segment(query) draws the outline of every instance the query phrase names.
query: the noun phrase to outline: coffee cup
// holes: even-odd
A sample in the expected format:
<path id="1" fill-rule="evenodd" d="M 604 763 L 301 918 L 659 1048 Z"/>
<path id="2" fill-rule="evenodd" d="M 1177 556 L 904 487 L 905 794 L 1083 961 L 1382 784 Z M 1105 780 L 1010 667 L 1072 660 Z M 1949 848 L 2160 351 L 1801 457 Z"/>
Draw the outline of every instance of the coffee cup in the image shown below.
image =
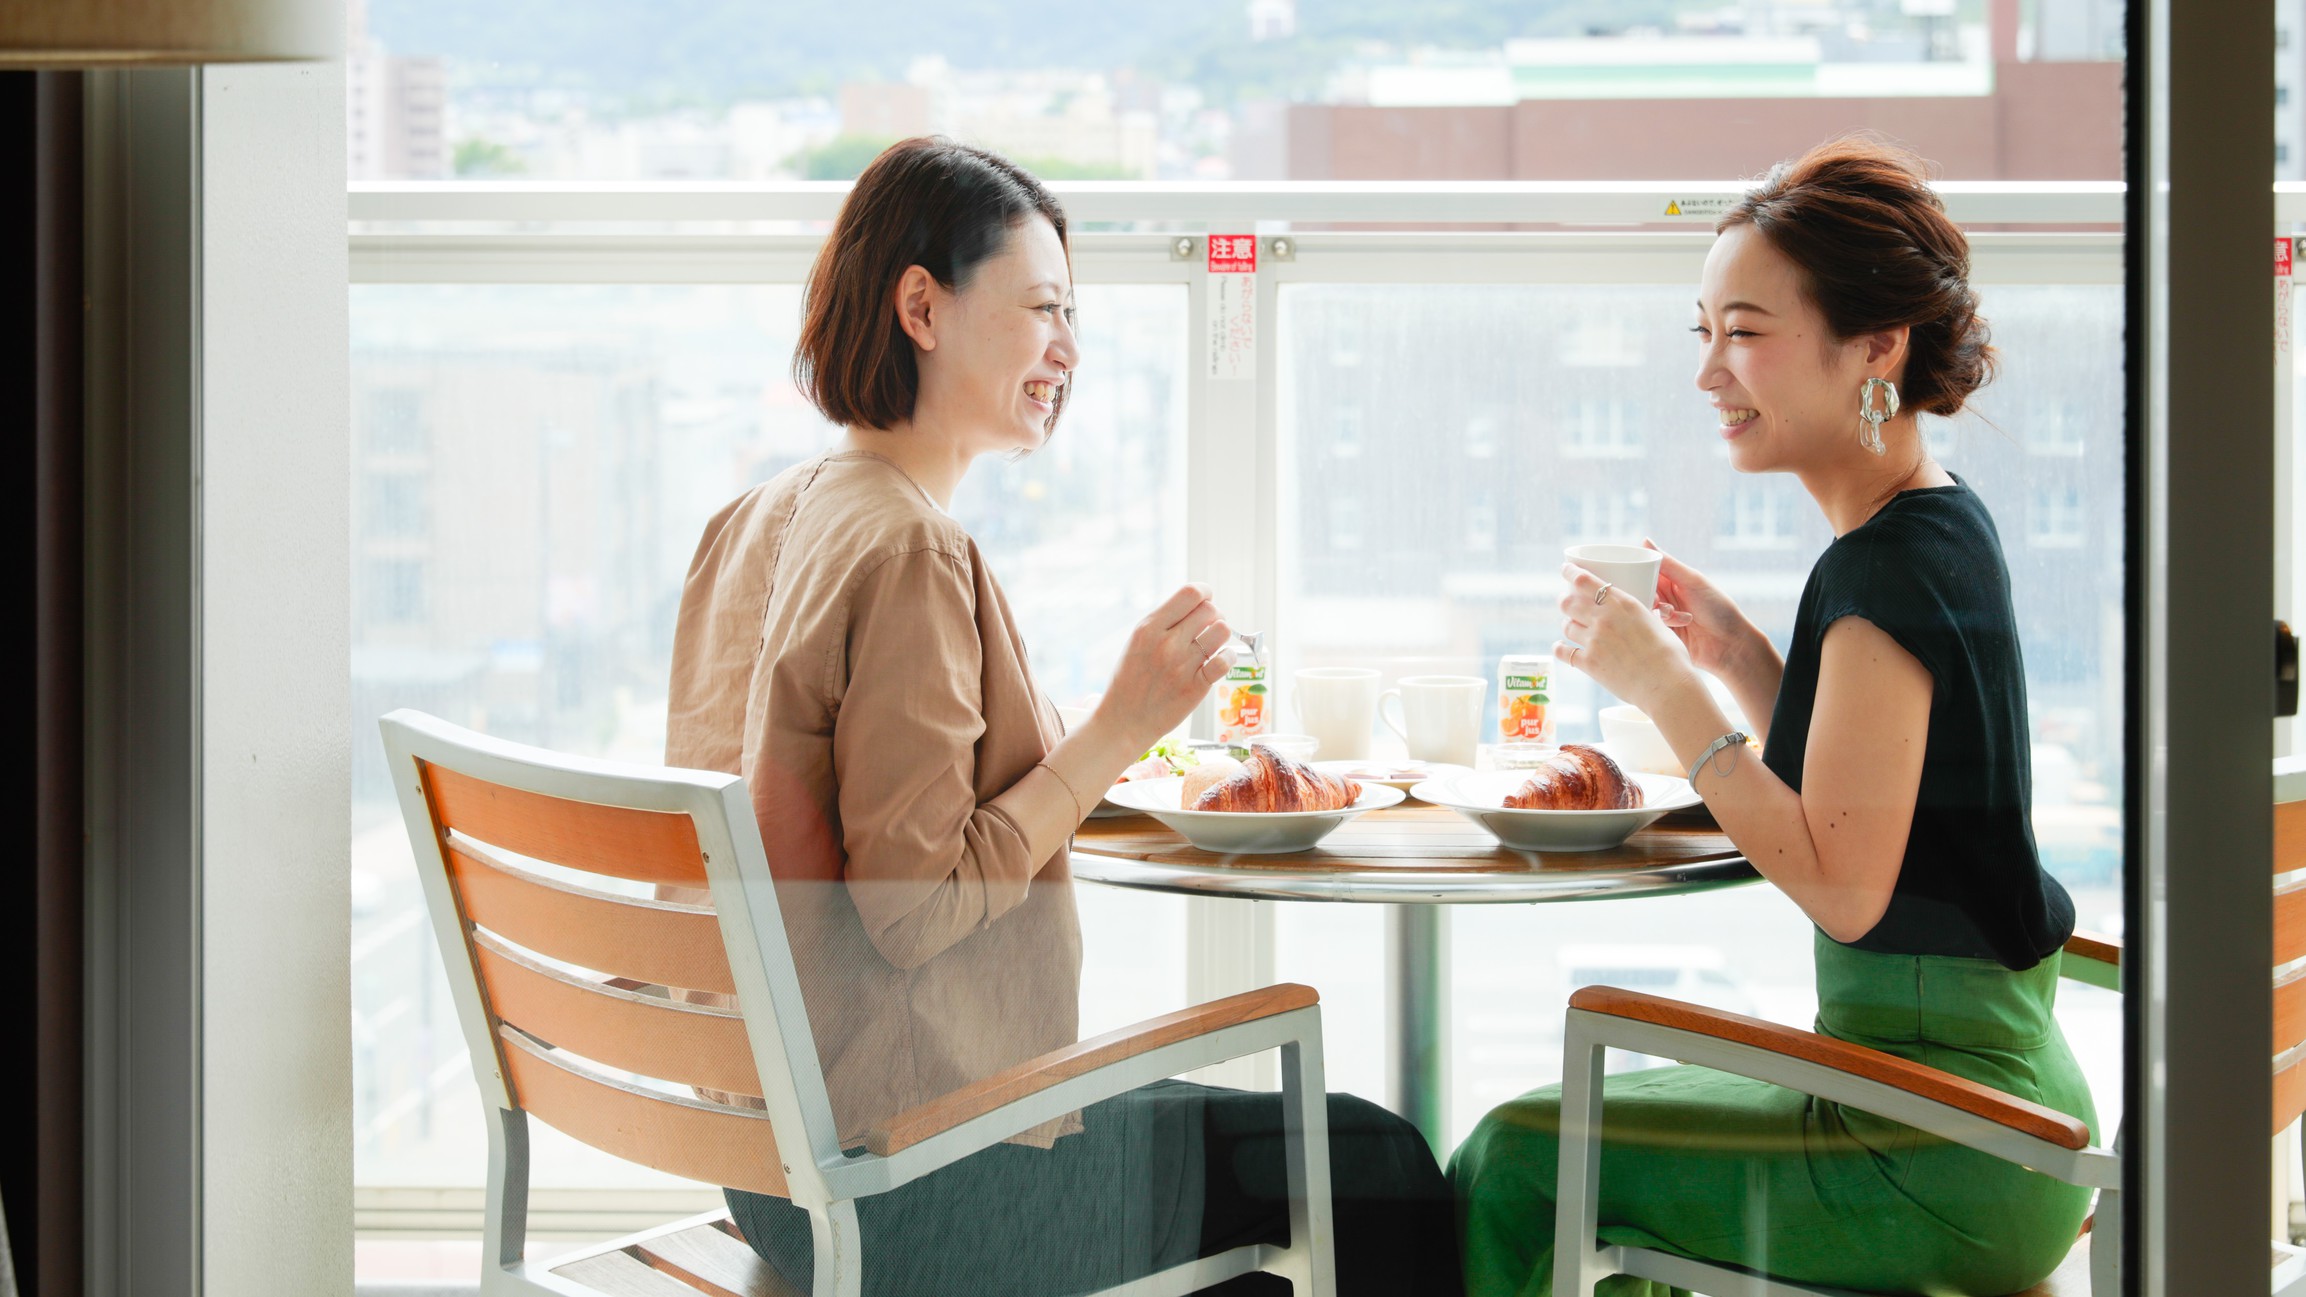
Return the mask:
<path id="1" fill-rule="evenodd" d="M 1409 756 L 1415 760 L 1456 764 L 1470 767 L 1474 765 L 1488 681 L 1480 677 L 1444 675 L 1403 676 L 1397 688 L 1385 690 L 1378 698 L 1378 718 L 1404 742 Z M 1402 719 L 1397 723 L 1384 706 L 1389 699 L 1399 704 Z"/>
<path id="2" fill-rule="evenodd" d="M 1655 604 L 1658 579 L 1663 557 L 1661 552 L 1641 546 L 1617 544 L 1586 544 L 1567 547 L 1565 553 L 1568 561 L 1591 572 L 1601 580 L 1637 599 L 1640 608 L 1647 610 Z"/>
<path id="3" fill-rule="evenodd" d="M 1317 738 L 1322 759 L 1359 759 L 1368 757 L 1378 697 L 1379 671 L 1372 668 L 1346 667 L 1303 668 L 1294 673 L 1289 703 L 1305 733 Z"/>

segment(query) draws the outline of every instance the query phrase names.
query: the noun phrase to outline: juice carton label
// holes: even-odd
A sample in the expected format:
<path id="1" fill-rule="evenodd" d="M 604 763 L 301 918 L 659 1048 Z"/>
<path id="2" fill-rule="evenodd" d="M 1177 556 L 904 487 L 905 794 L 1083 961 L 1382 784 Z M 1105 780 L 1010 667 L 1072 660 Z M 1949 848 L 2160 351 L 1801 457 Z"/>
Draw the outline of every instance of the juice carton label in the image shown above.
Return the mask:
<path id="1" fill-rule="evenodd" d="M 1267 731 L 1269 693 L 1263 666 L 1244 664 L 1232 669 L 1219 687 L 1218 738 L 1221 742 L 1236 743 Z"/>
<path id="2" fill-rule="evenodd" d="M 1543 742 L 1552 742 L 1553 729 L 1549 715 L 1549 675 L 1541 671 L 1507 670 L 1500 677 L 1500 730 L 1502 739 Z"/>
<path id="3" fill-rule="evenodd" d="M 1234 664 L 1216 688 L 1217 708 L 1217 738 L 1221 742 L 1238 744 L 1269 730 L 1271 696 L 1268 679 L 1269 661 L 1263 632 L 1250 633 L 1236 632 L 1234 638 L 1236 646 Z"/>

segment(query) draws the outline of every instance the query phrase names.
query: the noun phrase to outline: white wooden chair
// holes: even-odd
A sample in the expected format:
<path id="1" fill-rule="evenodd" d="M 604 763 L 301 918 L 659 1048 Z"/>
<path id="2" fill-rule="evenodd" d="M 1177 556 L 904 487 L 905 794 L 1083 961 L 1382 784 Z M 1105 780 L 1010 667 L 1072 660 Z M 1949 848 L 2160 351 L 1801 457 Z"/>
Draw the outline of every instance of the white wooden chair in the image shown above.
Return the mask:
<path id="1" fill-rule="evenodd" d="M 1869 1111 L 2098 1192 L 2095 1214 L 2063 1266 L 2023 1297 L 2117 1297 L 2123 1221 L 2119 1133 L 2113 1150 L 2090 1147 L 2087 1127 L 2069 1116 L 1931 1068 L 1813 1033 L 1630 991 L 1591 986 L 1572 994 L 1566 1031 L 1555 1291 L 1559 1297 L 1591 1297 L 1600 1278 L 1623 1272 L 1718 1297 L 1844 1297 L 1835 1292 L 1640 1248 L 1599 1245 L 1596 1235 L 1604 1049 L 1623 1048 L 1761 1079 Z M 2306 764 L 2293 759 L 2275 765 L 2272 1071 L 2274 1079 L 2271 1131 L 2278 1137 L 2306 1110 L 2306 924 Z M 2096 934 L 2077 933 L 2063 949 L 2062 976 L 2119 992 L 2122 944 Z M 2306 1250 L 2271 1240 L 2269 1288 L 2274 1297 L 2306 1297 Z"/>
<path id="2" fill-rule="evenodd" d="M 1035 1058 L 882 1122 L 856 1157 L 841 1149 L 758 827 L 742 780 L 724 774 L 620 765 L 512 745 L 403 709 L 380 722 L 396 788 L 489 1119 L 490 1155 L 482 1294 L 770 1297 L 792 1289 L 743 1242 L 724 1213 L 713 1213 L 533 1265 L 524 1259 L 529 1114 L 601 1150 L 681 1177 L 788 1198 L 808 1211 L 815 1238 L 814 1297 L 855 1297 L 872 1259 L 860 1249 L 856 1200 L 892 1190 L 1047 1120 L 1191 1068 L 1272 1048 L 1281 1052 L 1290 1246 L 1251 1245 L 1186 1263 L 1111 1290 L 1132 1297 L 1179 1295 L 1258 1269 L 1285 1275 L 1299 1295 L 1334 1295 L 1326 1110 L 1317 994 L 1284 983 L 1167 1015 Z M 653 900 L 652 885 L 710 887 L 710 908 Z M 734 995 L 736 1010 L 682 1002 L 667 987 Z M 762 1097 L 765 1110 L 698 1099 L 696 1089 Z"/>

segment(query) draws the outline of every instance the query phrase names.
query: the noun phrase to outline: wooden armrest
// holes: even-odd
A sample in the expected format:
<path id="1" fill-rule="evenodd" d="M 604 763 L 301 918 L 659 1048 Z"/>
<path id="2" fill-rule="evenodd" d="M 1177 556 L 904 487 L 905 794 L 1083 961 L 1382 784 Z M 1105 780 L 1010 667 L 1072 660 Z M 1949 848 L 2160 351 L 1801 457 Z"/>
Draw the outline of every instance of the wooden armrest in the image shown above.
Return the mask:
<path id="1" fill-rule="evenodd" d="M 2117 967 L 2121 964 L 2123 949 L 2120 939 L 2077 929 L 2063 947 L 2066 954 Z"/>
<path id="2" fill-rule="evenodd" d="M 1180 1041 L 1318 1004 L 1316 990 L 1300 984 L 1279 984 L 1163 1015 L 1043 1054 L 899 1114 L 866 1133 L 867 1151 L 885 1157 L 1000 1107 L 1070 1079 Z"/>
<path id="3" fill-rule="evenodd" d="M 2088 1126 L 2071 1116 L 1948 1073 L 1833 1038 L 1761 1020 L 1632 991 L 1608 987 L 1586 987 L 1571 995 L 1570 1008 L 1685 1031 L 1765 1050 L 1894 1087 L 1965 1112 L 2063 1148 L 2077 1150 L 2089 1147 Z"/>

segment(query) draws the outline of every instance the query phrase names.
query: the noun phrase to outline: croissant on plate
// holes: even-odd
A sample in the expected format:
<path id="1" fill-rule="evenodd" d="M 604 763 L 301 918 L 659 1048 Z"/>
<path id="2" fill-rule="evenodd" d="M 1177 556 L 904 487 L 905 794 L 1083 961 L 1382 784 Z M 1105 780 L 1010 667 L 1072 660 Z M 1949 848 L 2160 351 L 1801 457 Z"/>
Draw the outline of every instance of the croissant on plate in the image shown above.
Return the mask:
<path id="1" fill-rule="evenodd" d="M 1643 790 L 1610 756 L 1595 747 L 1569 743 L 1543 759 L 1520 788 L 1504 799 L 1506 809 L 1560 810 L 1599 810 L 1636 809 L 1643 805 Z"/>
<path id="2" fill-rule="evenodd" d="M 1249 757 L 1239 771 L 1204 791 L 1186 807 L 1196 811 L 1254 812 L 1289 812 L 1341 810 L 1353 805 L 1361 792 L 1358 783 L 1321 772 L 1260 745 L 1252 745 Z"/>

